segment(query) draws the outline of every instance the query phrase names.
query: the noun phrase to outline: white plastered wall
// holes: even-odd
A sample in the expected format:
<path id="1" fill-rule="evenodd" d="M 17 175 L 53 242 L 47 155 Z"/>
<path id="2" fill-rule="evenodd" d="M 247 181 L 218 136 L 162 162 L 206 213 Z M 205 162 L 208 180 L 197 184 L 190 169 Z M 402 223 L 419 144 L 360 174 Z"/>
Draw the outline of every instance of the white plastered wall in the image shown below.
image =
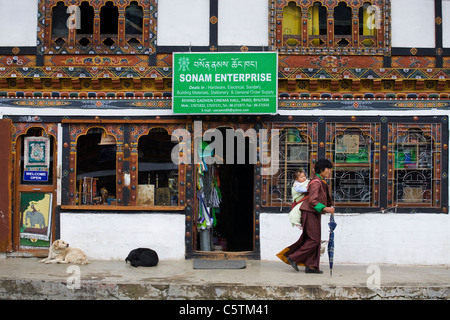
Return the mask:
<path id="1" fill-rule="evenodd" d="M 0 0 L 0 47 L 31 46 L 36 46 L 37 38 L 37 24 L 38 0 L 19 0 L 15 1 L 9 0 Z"/>
<path id="2" fill-rule="evenodd" d="M 209 0 L 158 0 L 158 7 L 157 36 L 157 45 L 162 46 L 209 46 L 209 22 L 210 16 Z"/>
<path id="3" fill-rule="evenodd" d="M 128 214 L 71 213 L 60 213 L 60 238 L 65 240 L 73 247 L 81 248 L 91 260 L 124 260 L 132 249 L 143 247 L 150 248 L 156 251 L 160 260 L 184 259 L 185 253 L 184 239 L 185 235 L 185 220 L 184 215 L 176 214 L 142 214 L 138 213 Z"/>
<path id="4" fill-rule="evenodd" d="M 375 264 L 398 264 L 431 265 L 450 264 L 450 216 L 446 214 L 368 214 L 336 214 L 335 219 L 337 226 L 335 230 L 335 240 L 334 263 Z M 261 260 L 279 260 L 275 255 L 283 249 L 297 241 L 301 233 L 297 228 L 292 227 L 287 218 L 287 214 L 262 213 L 260 219 Z M 328 240 L 329 236 L 328 225 L 330 215 L 322 215 L 322 240 Z M 328 263 L 328 257 L 326 253 L 321 259 L 321 263 Z"/>
<path id="5" fill-rule="evenodd" d="M 450 48 L 450 0 L 443 0 L 442 3 L 443 7 L 442 8 L 443 13 L 442 16 L 443 38 L 443 47 L 448 48 Z"/>
<path id="6" fill-rule="evenodd" d="M 268 4 L 267 0 L 219 0 L 218 5 L 218 45 L 228 45 L 239 46 L 243 45 L 252 46 L 268 46 Z"/>
<path id="7" fill-rule="evenodd" d="M 391 24 L 392 36 L 392 47 L 423 48 L 435 48 L 435 17 L 434 0 L 391 0 L 391 16 L 392 20 Z"/>

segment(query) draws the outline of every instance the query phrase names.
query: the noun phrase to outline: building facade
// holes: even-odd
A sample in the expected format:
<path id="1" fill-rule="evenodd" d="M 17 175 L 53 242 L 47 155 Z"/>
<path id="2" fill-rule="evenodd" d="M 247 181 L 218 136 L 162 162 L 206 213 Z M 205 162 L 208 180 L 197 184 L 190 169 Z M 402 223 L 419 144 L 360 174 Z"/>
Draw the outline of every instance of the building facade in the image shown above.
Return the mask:
<path id="1" fill-rule="evenodd" d="M 130 250 L 142 246 L 154 248 L 162 259 L 206 258 L 229 259 L 239 258 L 276 260 L 276 253 L 296 240 L 300 233 L 288 221 L 293 173 L 301 167 L 311 175 L 316 159 L 327 158 L 334 163 L 333 177 L 328 181 L 336 210 L 336 263 L 368 263 L 450 264 L 448 122 L 450 101 L 450 2 L 442 0 L 301 0 L 24 0 L 0 2 L 0 82 L 1 178 L 0 251 L 13 255 L 45 255 L 51 241 L 61 238 L 85 250 L 91 259 L 124 259 Z M 273 53 L 277 53 L 275 102 L 270 102 L 271 112 L 255 109 L 231 111 L 175 112 L 175 53 L 230 54 Z M 224 145 L 236 145 L 219 156 L 230 159 L 218 164 L 206 163 L 204 157 L 208 151 L 207 134 L 216 128 L 222 135 Z M 271 164 L 262 160 L 263 149 L 277 152 L 276 171 L 267 173 Z M 327 239 L 327 216 L 322 216 L 322 238 Z M 249 133 L 243 140 L 228 135 L 228 131 Z M 240 164 L 238 159 L 242 153 L 248 155 Z M 241 93 L 252 99 L 250 90 Z M 266 142 L 263 132 L 271 132 Z"/>

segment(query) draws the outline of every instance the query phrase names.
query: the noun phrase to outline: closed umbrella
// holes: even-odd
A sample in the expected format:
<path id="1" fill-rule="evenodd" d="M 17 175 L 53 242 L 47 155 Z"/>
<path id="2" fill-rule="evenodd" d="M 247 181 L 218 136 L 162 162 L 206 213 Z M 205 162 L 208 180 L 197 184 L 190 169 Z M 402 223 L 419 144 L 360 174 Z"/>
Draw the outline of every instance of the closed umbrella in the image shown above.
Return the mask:
<path id="1" fill-rule="evenodd" d="M 330 217 L 330 220 L 328 224 L 329 228 L 329 233 L 328 252 L 329 260 L 330 272 L 330 276 L 332 276 L 333 261 L 334 255 L 334 231 L 337 225 L 335 222 L 333 213 Z"/>

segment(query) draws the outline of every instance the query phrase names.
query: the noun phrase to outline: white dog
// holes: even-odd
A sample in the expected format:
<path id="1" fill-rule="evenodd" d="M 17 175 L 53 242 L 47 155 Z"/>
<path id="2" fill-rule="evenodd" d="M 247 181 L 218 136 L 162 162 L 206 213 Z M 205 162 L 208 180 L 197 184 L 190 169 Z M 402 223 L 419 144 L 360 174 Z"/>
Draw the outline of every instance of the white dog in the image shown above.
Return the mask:
<path id="1" fill-rule="evenodd" d="M 62 240 L 55 240 L 49 249 L 49 256 L 46 258 L 39 261 L 39 262 L 48 264 L 53 263 L 51 264 L 58 263 L 71 263 L 84 265 L 89 263 L 85 254 L 83 251 L 77 248 L 69 248 L 69 244 Z"/>

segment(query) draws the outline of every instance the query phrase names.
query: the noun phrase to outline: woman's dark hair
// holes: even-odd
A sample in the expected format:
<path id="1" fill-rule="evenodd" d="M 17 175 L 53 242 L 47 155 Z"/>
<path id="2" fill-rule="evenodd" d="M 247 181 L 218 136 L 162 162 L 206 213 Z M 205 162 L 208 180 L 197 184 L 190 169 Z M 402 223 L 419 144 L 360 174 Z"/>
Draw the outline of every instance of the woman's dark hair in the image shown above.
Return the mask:
<path id="1" fill-rule="evenodd" d="M 319 174 L 327 168 L 333 169 L 332 168 L 332 163 L 327 159 L 318 159 L 315 165 L 315 166 L 314 170 L 316 171 L 314 172 Z"/>

